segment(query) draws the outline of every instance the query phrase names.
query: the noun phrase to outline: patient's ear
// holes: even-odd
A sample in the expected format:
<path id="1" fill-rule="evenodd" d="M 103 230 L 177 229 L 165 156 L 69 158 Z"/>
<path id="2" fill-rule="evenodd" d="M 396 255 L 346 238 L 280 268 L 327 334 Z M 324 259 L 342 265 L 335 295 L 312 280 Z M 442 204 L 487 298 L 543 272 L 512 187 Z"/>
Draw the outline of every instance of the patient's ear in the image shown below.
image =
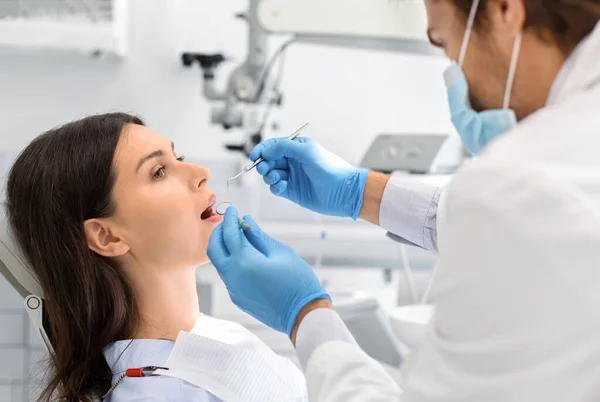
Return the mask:
<path id="1" fill-rule="evenodd" d="M 117 257 L 123 255 L 129 251 L 129 246 L 118 236 L 113 233 L 109 224 L 106 220 L 98 219 L 91 219 L 84 221 L 84 229 L 88 246 L 92 250 L 98 254 L 107 257 Z"/>

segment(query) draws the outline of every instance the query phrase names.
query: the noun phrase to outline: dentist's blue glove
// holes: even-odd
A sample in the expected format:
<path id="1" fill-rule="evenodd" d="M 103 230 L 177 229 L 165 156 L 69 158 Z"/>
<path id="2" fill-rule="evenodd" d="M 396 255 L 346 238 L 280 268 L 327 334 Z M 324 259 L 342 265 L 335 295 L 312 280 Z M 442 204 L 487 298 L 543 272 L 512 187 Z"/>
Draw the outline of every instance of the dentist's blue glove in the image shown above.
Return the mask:
<path id="1" fill-rule="evenodd" d="M 266 235 L 249 215 L 243 218 L 251 227 L 250 231 L 240 231 L 237 210 L 230 206 L 226 211 L 223 222 L 215 228 L 209 242 L 208 255 L 226 286 L 232 300 L 239 308 L 275 330 L 291 335 L 294 326 L 299 313 L 307 304 L 316 299 L 330 299 L 311 267 L 288 246 Z"/>
<path id="2" fill-rule="evenodd" d="M 367 178 L 367 170 L 356 168 L 326 150 L 310 138 L 304 137 L 299 137 L 294 140 L 280 138 L 270 139 L 257 145 L 250 153 L 250 159 L 254 161 L 260 157 L 265 159 L 256 168 L 259 174 L 263 176 L 265 183 L 269 185 L 272 193 L 285 198 L 306 208 L 322 214 L 334 216 L 358 218 L 363 202 L 363 194 Z"/>

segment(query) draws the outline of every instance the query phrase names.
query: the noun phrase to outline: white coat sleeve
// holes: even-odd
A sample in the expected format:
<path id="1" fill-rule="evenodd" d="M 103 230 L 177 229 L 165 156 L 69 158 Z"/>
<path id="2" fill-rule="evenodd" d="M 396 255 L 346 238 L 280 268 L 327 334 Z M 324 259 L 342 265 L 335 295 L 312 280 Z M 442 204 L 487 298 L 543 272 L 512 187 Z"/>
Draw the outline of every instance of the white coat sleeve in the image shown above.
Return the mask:
<path id="1" fill-rule="evenodd" d="M 331 309 L 317 309 L 308 314 L 300 324 L 296 340 L 296 348 L 300 362 L 305 371 L 309 396 L 309 401 L 346 402 L 388 402 L 397 400 L 401 392 L 400 388 L 382 367 L 359 347 L 337 313 Z"/>
<path id="2" fill-rule="evenodd" d="M 437 254 L 438 250 L 437 218 L 438 204 L 443 188 L 400 178 L 392 177 L 388 181 L 383 193 L 380 207 L 379 220 L 380 226 L 388 231 L 388 237 L 397 242 L 422 248 Z"/>
<path id="3" fill-rule="evenodd" d="M 597 379 L 600 374 L 597 357 L 600 353 L 597 320 L 589 319 L 591 311 L 598 312 L 597 284 L 600 277 L 597 267 L 590 267 L 590 258 L 600 258 L 598 243 L 600 225 L 589 225 L 589 219 L 600 219 L 597 206 L 580 197 L 576 188 L 563 188 L 559 178 L 524 170 L 506 171 L 504 167 L 480 168 L 459 176 L 445 191 L 446 212 L 440 223 L 440 259 L 432 296 L 436 303 L 436 312 L 427 335 L 420 348 L 400 391 L 377 364 L 362 353 L 351 341 L 334 339 L 339 322 L 319 322 L 320 330 L 301 323 L 302 345 L 312 350 L 306 364 L 306 374 L 311 402 L 380 401 L 421 402 L 534 402 L 597 401 Z M 320 338 L 308 330 L 320 333 Z"/>

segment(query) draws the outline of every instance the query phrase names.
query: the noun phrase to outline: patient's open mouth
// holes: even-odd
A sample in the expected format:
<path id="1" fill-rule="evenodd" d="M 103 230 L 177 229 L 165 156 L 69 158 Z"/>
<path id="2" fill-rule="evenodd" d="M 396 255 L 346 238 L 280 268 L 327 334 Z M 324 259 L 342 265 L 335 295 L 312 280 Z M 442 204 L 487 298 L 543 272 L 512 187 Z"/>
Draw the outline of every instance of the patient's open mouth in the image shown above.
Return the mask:
<path id="1" fill-rule="evenodd" d="M 204 220 L 210 218 L 216 214 L 213 209 L 211 204 L 201 215 L 201 219 Z"/>
<path id="2" fill-rule="evenodd" d="M 209 199 L 208 207 L 205 209 L 201 215 L 201 220 L 205 221 L 206 220 L 218 222 L 222 221 L 222 217 L 216 213 L 216 212 L 213 208 L 216 202 L 216 196 L 213 194 Z"/>

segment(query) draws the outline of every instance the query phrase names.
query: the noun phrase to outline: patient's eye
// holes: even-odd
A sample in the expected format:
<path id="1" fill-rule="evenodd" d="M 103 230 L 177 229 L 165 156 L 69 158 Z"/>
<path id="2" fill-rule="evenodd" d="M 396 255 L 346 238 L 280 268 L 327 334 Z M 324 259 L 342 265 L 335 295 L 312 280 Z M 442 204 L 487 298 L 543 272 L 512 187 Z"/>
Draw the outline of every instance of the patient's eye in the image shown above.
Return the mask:
<path id="1" fill-rule="evenodd" d="M 153 175 L 153 179 L 156 180 L 162 179 L 165 175 L 165 171 L 164 167 L 159 167 L 155 173 Z"/>
<path id="2" fill-rule="evenodd" d="M 181 155 L 183 156 L 181 156 L 176 159 L 180 162 L 183 162 L 185 160 L 185 156 Z"/>

